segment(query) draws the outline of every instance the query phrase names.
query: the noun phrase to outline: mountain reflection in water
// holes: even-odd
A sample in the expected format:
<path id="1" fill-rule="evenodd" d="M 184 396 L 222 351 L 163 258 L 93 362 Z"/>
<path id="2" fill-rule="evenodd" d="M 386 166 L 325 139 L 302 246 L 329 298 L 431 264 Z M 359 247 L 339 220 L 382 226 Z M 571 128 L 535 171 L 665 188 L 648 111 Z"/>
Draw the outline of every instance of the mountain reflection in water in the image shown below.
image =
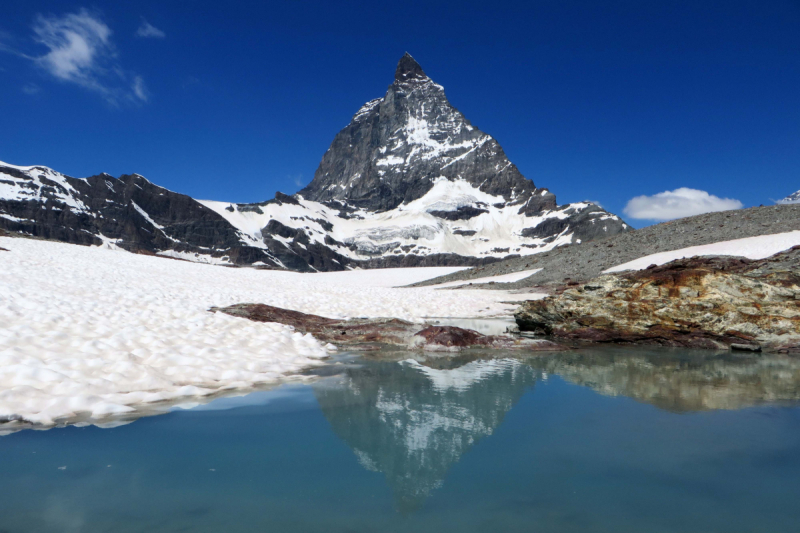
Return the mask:
<path id="1" fill-rule="evenodd" d="M 393 492 L 398 509 L 406 513 L 418 509 L 433 490 L 441 486 L 450 468 L 479 440 L 492 434 L 525 392 L 550 374 L 609 396 L 626 396 L 672 412 L 743 408 L 769 402 L 789 403 L 800 400 L 800 359 L 780 355 L 746 356 L 690 350 L 606 348 L 574 351 L 527 358 L 465 359 L 448 360 L 438 358 L 421 362 L 412 359 L 352 366 L 335 378 L 318 382 L 313 388 L 321 409 L 334 431 L 353 451 L 364 468 L 384 474 Z"/>
<path id="2" fill-rule="evenodd" d="M 502 422 L 505 415 L 537 379 L 538 370 L 517 359 L 495 359 L 470 361 L 460 366 L 434 368 L 409 359 L 399 362 L 388 362 L 347 369 L 338 380 L 318 383 L 315 387 L 315 393 L 322 411 L 330 423 L 335 433 L 349 445 L 365 468 L 384 473 L 394 493 L 398 509 L 407 513 L 417 509 L 432 491 L 441 485 L 450 467 L 480 439 L 491 434 Z"/>

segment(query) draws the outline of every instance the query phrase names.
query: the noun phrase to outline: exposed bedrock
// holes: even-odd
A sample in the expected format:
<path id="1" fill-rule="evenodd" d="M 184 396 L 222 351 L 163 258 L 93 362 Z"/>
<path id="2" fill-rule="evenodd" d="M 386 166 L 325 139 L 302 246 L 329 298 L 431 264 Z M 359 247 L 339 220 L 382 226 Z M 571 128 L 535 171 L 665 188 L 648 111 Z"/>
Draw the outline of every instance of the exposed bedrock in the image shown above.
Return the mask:
<path id="1" fill-rule="evenodd" d="M 211 312 L 221 312 L 259 322 L 274 322 L 290 325 L 303 334 L 309 333 L 320 341 L 352 349 L 373 350 L 382 345 L 392 345 L 432 351 L 456 351 L 470 347 L 533 350 L 554 350 L 563 348 L 551 341 L 529 339 L 505 335 L 483 335 L 475 331 L 449 326 L 423 326 L 394 318 L 359 319 L 339 320 L 280 308 L 262 304 L 248 304 L 234 304 L 224 308 L 210 308 Z"/>
<path id="2" fill-rule="evenodd" d="M 564 287 L 559 294 L 541 300 L 524 302 L 515 315 L 520 329 L 565 338 L 608 343 L 631 343 L 708 348 L 758 348 L 786 352 L 800 351 L 800 246 L 757 262 L 741 258 L 699 257 L 679 260 L 641 271 L 604 275 L 585 283 Z"/>

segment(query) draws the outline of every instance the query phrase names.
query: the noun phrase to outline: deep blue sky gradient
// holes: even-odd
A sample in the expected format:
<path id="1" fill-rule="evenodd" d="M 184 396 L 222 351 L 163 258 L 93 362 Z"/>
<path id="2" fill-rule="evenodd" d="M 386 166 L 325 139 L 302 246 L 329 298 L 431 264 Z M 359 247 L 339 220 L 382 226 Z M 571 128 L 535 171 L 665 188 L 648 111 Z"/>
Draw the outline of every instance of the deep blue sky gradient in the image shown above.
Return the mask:
<path id="1" fill-rule="evenodd" d="M 0 32 L 7 45 L 33 56 L 46 50 L 32 41 L 32 26 L 38 14 L 63 15 L 85 7 L 111 27 L 119 65 L 142 76 L 151 96 L 147 103 L 114 107 L 84 88 L 55 80 L 31 61 L 10 53 L 0 53 L 0 160 L 20 165 L 43 164 L 78 178 L 105 171 L 113 175 L 136 172 L 165 187 L 200 198 L 245 202 L 270 199 L 276 190 L 292 193 L 308 182 L 333 137 L 365 101 L 384 95 L 399 57 L 408 50 L 434 80 L 443 85 L 450 99 L 474 124 L 496 138 L 526 177 L 556 193 L 559 203 L 591 199 L 619 214 L 629 198 L 685 186 L 740 200 L 747 206 L 770 203 L 800 188 L 800 1 L 662 1 L 396 2 L 94 2 L 13 0 L 0 3 Z M 134 36 L 142 17 L 167 34 L 165 39 L 144 39 Z M 33 83 L 41 90 L 32 96 L 21 89 Z"/>

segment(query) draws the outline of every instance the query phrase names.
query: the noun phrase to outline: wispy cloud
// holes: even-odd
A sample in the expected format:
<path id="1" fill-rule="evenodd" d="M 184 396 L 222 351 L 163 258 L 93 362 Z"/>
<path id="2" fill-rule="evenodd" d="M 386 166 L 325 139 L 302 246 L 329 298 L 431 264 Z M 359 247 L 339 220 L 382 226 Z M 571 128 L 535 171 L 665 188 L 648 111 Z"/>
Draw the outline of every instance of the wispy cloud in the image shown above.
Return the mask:
<path id="1" fill-rule="evenodd" d="M 149 94 L 146 88 L 143 80 L 141 76 L 135 76 L 131 88 L 134 95 L 139 99 L 146 102 L 149 98 Z"/>
<path id="2" fill-rule="evenodd" d="M 33 95 L 37 94 L 41 92 L 41 88 L 37 85 L 34 83 L 28 83 L 22 86 L 22 92 L 29 95 Z"/>
<path id="3" fill-rule="evenodd" d="M 739 200 L 714 196 L 705 191 L 683 187 L 670 191 L 666 191 L 650 196 L 643 195 L 632 198 L 624 208 L 624 212 L 629 218 L 663 221 L 712 212 L 740 209 L 744 206 Z"/>
<path id="4" fill-rule="evenodd" d="M 153 38 L 162 39 L 166 37 L 165 32 L 155 27 L 148 22 L 143 18 L 141 24 L 137 30 L 136 35 L 143 38 Z"/>
<path id="5" fill-rule="evenodd" d="M 292 180 L 295 186 L 300 187 L 304 186 L 304 182 L 302 178 L 302 174 L 298 174 L 293 176 L 289 176 Z"/>
<path id="6" fill-rule="evenodd" d="M 0 50 L 30 60 L 46 73 L 61 82 L 75 84 L 98 94 L 110 104 L 115 106 L 125 103 L 141 103 L 148 100 L 148 93 L 142 78 L 122 68 L 117 59 L 117 53 L 111 38 L 112 30 L 99 17 L 82 8 L 79 12 L 58 16 L 37 15 L 33 25 L 33 40 L 48 50 L 43 54 L 30 54 L 20 51 L 20 43 L 11 41 L 8 35 L 0 35 Z"/>

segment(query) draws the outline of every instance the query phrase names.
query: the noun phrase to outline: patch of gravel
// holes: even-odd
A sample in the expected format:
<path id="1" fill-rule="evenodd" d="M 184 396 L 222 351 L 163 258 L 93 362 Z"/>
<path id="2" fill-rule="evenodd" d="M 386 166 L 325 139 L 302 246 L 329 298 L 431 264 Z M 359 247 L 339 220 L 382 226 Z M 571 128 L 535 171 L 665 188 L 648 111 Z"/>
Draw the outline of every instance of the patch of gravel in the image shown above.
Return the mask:
<path id="1" fill-rule="evenodd" d="M 711 213 L 671 221 L 620 234 L 604 239 L 560 247 L 545 253 L 513 258 L 421 282 L 411 286 L 433 285 L 449 281 L 466 280 L 501 275 L 538 268 L 543 270 L 515 283 L 473 284 L 470 289 L 481 288 L 511 290 L 540 286 L 556 285 L 571 281 L 585 281 L 599 275 L 603 270 L 651 254 L 742 238 L 800 230 L 800 204 L 757 207 L 740 210 Z"/>

